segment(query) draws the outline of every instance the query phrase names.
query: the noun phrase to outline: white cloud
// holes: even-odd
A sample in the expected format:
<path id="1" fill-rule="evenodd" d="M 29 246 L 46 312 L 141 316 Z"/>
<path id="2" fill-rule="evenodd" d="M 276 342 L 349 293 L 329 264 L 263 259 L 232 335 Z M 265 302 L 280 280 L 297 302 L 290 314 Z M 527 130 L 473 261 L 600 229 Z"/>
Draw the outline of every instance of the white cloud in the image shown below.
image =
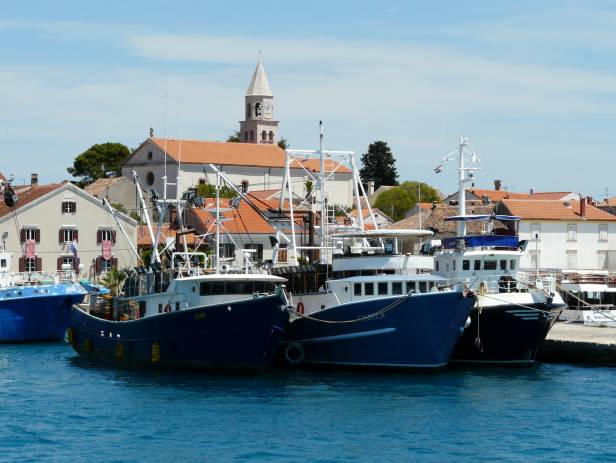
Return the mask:
<path id="1" fill-rule="evenodd" d="M 48 170 L 60 179 L 74 156 L 94 143 L 115 139 L 134 147 L 144 139 L 151 124 L 161 136 L 163 124 L 163 94 L 169 93 L 169 136 L 179 136 L 178 98 L 184 96 L 183 133 L 187 138 L 223 139 L 235 129 L 243 113 L 243 93 L 251 75 L 258 48 L 264 51 L 265 64 L 276 99 L 276 116 L 281 119 L 281 132 L 297 148 L 316 144 L 316 120 L 325 119 L 329 146 L 361 151 L 374 139 L 387 139 L 397 155 L 402 176 L 434 181 L 445 190 L 451 189 L 447 175 L 435 179 L 430 174 L 436 159 L 451 147 L 460 131 L 471 136 L 486 156 L 485 180 L 504 176 L 501 163 L 507 162 L 507 173 L 521 189 L 545 183 L 556 189 L 578 180 L 573 173 L 547 176 L 528 167 L 541 155 L 543 166 L 603 148 L 612 140 L 588 125 L 587 120 L 614 121 L 616 75 L 577 67 L 535 64 L 502 57 L 496 58 L 422 41 L 346 40 L 323 37 L 316 39 L 289 38 L 285 40 L 232 36 L 150 33 L 141 28 L 116 26 L 107 29 L 114 44 L 122 44 L 139 59 L 139 63 L 106 68 L 104 72 L 81 68 L 76 64 L 58 68 L 6 66 L 0 74 L 0 128 L 13 132 L 0 141 L 14 153 L 38 157 L 41 162 L 49 163 L 49 152 L 57 159 Z M 0 28 L 34 28 L 49 34 L 73 34 L 73 38 L 88 33 L 89 23 L 67 28 L 65 24 L 3 23 Z M 26 153 L 26 140 L 41 139 L 47 146 L 33 154 Z M 565 129 L 578 124 L 594 136 Z"/>

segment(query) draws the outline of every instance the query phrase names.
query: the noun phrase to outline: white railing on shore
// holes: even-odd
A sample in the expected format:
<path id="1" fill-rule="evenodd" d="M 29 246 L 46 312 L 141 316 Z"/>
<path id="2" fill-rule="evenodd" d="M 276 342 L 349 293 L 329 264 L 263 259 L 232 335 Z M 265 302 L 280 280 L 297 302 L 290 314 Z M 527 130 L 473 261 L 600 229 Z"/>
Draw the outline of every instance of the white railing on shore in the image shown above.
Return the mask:
<path id="1" fill-rule="evenodd" d="M 70 270 L 61 270 L 57 271 L 50 271 L 20 272 L 0 274 L 0 288 L 4 287 L 47 284 L 57 284 L 77 281 L 77 277 L 74 271 Z"/>

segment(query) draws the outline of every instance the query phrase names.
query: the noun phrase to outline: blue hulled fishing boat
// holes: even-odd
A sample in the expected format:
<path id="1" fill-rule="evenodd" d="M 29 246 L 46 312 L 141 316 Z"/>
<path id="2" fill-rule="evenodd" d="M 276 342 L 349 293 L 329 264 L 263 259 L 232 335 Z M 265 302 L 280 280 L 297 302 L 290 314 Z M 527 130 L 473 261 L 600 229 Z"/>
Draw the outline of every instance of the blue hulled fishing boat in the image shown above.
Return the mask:
<path id="1" fill-rule="evenodd" d="M 0 342 L 17 342 L 58 341 L 64 338 L 69 322 L 70 309 L 73 304 L 82 302 L 87 292 L 76 280 L 73 269 L 54 272 L 43 272 L 39 270 L 25 272 L 10 272 L 12 253 L 5 251 L 4 238 L 0 243 Z M 12 210 L 17 206 L 18 198 L 9 181 L 3 181 L 1 186 L 4 203 Z"/>
<path id="2" fill-rule="evenodd" d="M 475 302 L 474 296 L 461 287 L 453 288 L 445 279 L 426 274 L 433 266 L 432 257 L 417 255 L 423 241 L 431 237 L 433 232 L 422 230 L 379 230 L 369 203 L 360 199 L 366 196 L 355 165 L 354 152 L 324 151 L 322 144 L 322 131 L 319 151 L 301 150 L 287 150 L 287 172 L 296 155 L 302 159 L 312 155 L 320 157 L 320 174 L 312 179 L 318 190 L 315 195 L 311 194 L 294 210 L 309 211 L 304 219 L 311 223 L 313 203 L 320 203 L 320 246 L 304 245 L 297 242 L 295 227 L 297 221 L 290 199 L 291 244 L 297 264 L 298 253 L 311 262 L 320 259 L 324 271 L 322 276 L 311 270 L 304 272 L 302 266 L 272 270 L 289 280 L 288 287 L 295 310 L 287 332 L 283 354 L 286 363 L 372 367 L 433 368 L 445 365 L 468 321 L 469 314 Z M 349 167 L 354 179 L 355 214 L 348 214 L 349 224 L 341 226 L 335 218 L 334 198 L 328 196 L 327 180 L 331 175 L 325 173 L 326 160 L 329 166 L 344 164 Z M 282 184 L 292 199 L 289 174 Z M 373 223 L 364 225 L 364 204 Z M 309 244 L 315 241 L 309 237 Z"/>
<path id="3" fill-rule="evenodd" d="M 209 256 L 196 249 L 189 251 L 185 239 L 182 251 L 164 254 L 158 252 L 158 240 L 148 218 L 148 226 L 153 244 L 153 263 L 147 267 L 139 267 L 129 273 L 118 294 L 91 298 L 88 305 L 75 305 L 72 309 L 68 340 L 79 354 L 92 358 L 127 366 L 245 369 L 261 369 L 267 367 L 274 361 L 289 318 L 286 299 L 282 285 L 284 278 L 258 272 L 250 264 L 250 250 L 245 250 L 243 267 L 237 267 L 231 262 L 221 263 L 220 252 L 224 239 L 219 194 L 220 178 L 217 174 L 217 195 L 215 208 L 209 211 L 215 216 L 215 232 L 201 236 L 203 242 L 214 241 L 215 259 L 211 267 Z M 185 235 L 181 213 L 188 200 L 178 198 L 174 200 L 161 200 L 156 202 L 159 214 L 158 231 L 170 206 L 177 210 L 178 238 Z M 146 207 L 137 181 L 143 209 Z"/>

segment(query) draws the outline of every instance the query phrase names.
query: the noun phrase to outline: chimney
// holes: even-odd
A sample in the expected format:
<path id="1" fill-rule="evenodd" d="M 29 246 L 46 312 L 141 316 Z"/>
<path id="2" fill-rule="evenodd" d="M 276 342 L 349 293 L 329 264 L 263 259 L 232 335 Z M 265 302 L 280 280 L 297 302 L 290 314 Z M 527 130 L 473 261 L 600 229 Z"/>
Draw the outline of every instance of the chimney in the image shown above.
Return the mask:
<path id="1" fill-rule="evenodd" d="M 587 203 L 585 199 L 583 198 L 581 198 L 580 203 L 580 215 L 581 217 L 585 217 L 586 215 L 586 205 Z"/>
<path id="2" fill-rule="evenodd" d="M 38 174 L 36 173 L 32 173 L 31 176 L 31 186 L 35 186 L 38 185 Z"/>
<path id="3" fill-rule="evenodd" d="M 530 188 L 530 192 L 529 193 L 531 197 L 534 193 L 534 189 L 532 188 Z"/>
<path id="4" fill-rule="evenodd" d="M 593 200 L 591 196 L 587 196 L 586 199 L 587 204 L 589 205 L 593 205 Z"/>
<path id="5" fill-rule="evenodd" d="M 375 182 L 373 181 L 368 181 L 367 184 L 367 194 L 369 197 L 373 195 L 374 194 L 374 190 Z"/>
<path id="6" fill-rule="evenodd" d="M 494 180 L 494 186 L 496 191 L 500 191 L 502 183 L 502 181 L 497 179 L 498 180 Z"/>

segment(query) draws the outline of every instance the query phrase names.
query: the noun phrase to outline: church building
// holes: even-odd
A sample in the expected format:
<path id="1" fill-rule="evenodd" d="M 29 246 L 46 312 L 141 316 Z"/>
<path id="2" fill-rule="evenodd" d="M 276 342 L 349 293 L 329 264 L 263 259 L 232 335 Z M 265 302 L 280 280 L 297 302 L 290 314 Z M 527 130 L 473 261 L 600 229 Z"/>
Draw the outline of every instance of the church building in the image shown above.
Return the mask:
<path id="1" fill-rule="evenodd" d="M 240 143 L 197 140 L 166 139 L 154 137 L 153 133 L 137 148 L 123 166 L 122 175 L 132 180 L 132 170 L 137 173 L 142 183 L 162 196 L 163 190 L 163 176 L 167 173 L 167 182 L 174 183 L 179 173 L 183 190 L 203 182 L 215 185 L 215 174 L 208 164 L 215 164 L 236 186 L 248 181 L 249 191 L 275 190 L 281 189 L 285 170 L 286 152 L 278 146 L 279 137 L 278 126 L 280 121 L 274 120 L 273 95 L 260 57 L 244 98 L 245 120 L 240 121 Z M 327 173 L 331 173 L 331 196 L 336 204 L 347 207 L 353 205 L 353 185 L 351 169 L 332 160 L 327 160 L 325 167 Z M 292 190 L 296 197 L 304 198 L 306 194 L 305 185 L 310 173 L 318 172 L 320 168 L 319 162 L 314 159 L 296 161 L 290 166 Z M 175 186 L 170 186 L 166 194 L 171 197 L 175 196 Z"/>

